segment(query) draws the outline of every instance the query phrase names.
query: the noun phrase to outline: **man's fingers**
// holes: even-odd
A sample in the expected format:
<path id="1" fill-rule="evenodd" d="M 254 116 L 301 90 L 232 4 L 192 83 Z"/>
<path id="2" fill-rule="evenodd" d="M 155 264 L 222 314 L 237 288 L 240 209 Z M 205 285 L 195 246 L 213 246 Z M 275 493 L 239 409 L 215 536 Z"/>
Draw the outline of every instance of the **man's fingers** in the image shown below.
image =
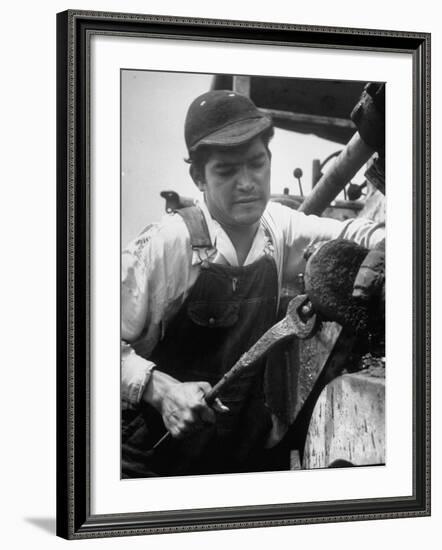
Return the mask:
<path id="1" fill-rule="evenodd" d="M 212 386 L 207 382 L 202 381 L 196 383 L 198 387 L 201 391 L 204 397 L 212 388 Z"/>
<path id="2" fill-rule="evenodd" d="M 180 434 L 182 433 L 178 426 L 176 425 L 172 426 L 168 426 L 168 430 L 171 435 L 173 438 L 178 439 L 181 437 L 184 437 Z"/>
<path id="3" fill-rule="evenodd" d="M 202 429 L 202 423 L 193 423 L 181 422 L 169 428 L 169 430 L 172 436 L 177 439 L 182 439 Z"/>
<path id="4" fill-rule="evenodd" d="M 212 408 L 216 411 L 220 413 L 225 413 L 230 411 L 230 410 L 227 406 L 223 404 L 219 398 L 216 398 L 213 403 Z"/>
<path id="5" fill-rule="evenodd" d="M 367 301 L 372 297 L 381 294 L 385 279 L 385 253 L 381 250 L 375 249 L 369 251 L 362 264 L 355 278 L 352 296 L 360 300 Z"/>
<path id="6" fill-rule="evenodd" d="M 224 405 L 219 398 L 216 398 L 211 407 L 205 402 L 205 396 L 213 388 L 208 382 L 198 382 L 184 383 L 173 388 L 165 401 L 163 413 L 163 419 L 166 427 L 174 438 L 180 439 L 199 431 L 216 422 L 216 416 L 215 412 L 222 413 L 228 412 L 229 408 Z"/>
<path id="7" fill-rule="evenodd" d="M 205 409 L 202 409 L 195 407 L 184 412 L 180 415 L 169 419 L 168 426 L 166 426 L 170 431 L 172 436 L 178 439 L 186 437 L 192 434 L 203 430 L 206 424 L 215 422 L 215 413 L 205 405 Z"/>
<path id="8" fill-rule="evenodd" d="M 203 423 L 213 424 L 216 420 L 215 414 L 211 407 L 208 406 L 205 400 L 203 395 L 201 395 L 201 399 L 191 408 L 195 413 L 200 418 Z M 210 385 L 208 385 L 209 389 L 210 391 Z"/>
<path id="9" fill-rule="evenodd" d="M 208 419 L 204 421 L 212 422 L 211 423 L 215 421 L 215 417 L 210 416 L 210 411 L 214 410 L 219 413 L 227 413 L 230 409 L 222 403 L 220 399 L 216 397 L 211 407 L 208 406 L 203 397 L 201 401 L 195 408 L 199 413 L 202 418 Z M 198 385 L 205 396 L 212 388 L 211 384 L 204 382 L 199 382 Z"/>

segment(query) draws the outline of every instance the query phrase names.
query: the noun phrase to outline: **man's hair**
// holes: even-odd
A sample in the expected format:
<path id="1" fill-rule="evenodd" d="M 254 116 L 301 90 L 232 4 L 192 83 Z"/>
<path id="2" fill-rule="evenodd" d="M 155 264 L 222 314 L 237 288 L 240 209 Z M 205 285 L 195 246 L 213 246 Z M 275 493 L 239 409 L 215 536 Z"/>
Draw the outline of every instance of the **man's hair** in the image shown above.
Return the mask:
<path id="1" fill-rule="evenodd" d="M 223 149 L 228 150 L 229 146 L 224 147 L 216 146 L 204 145 L 197 148 L 196 150 L 189 153 L 189 157 L 185 161 L 185 162 L 194 166 L 195 170 L 201 173 L 203 172 L 206 164 L 211 154 L 214 149 Z M 270 157 L 271 157 L 271 153 L 269 148 L 269 144 L 274 135 L 274 128 L 275 127 L 271 126 L 261 133 L 254 137 L 260 137 Z"/>

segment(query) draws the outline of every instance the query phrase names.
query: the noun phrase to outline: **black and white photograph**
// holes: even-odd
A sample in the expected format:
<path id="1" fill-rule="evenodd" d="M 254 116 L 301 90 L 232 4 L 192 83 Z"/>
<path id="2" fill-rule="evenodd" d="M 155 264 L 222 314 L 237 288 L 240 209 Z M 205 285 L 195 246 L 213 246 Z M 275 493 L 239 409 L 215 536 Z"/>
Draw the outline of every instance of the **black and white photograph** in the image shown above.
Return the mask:
<path id="1" fill-rule="evenodd" d="M 422 32 L 194 18 L 172 16 L 68 10 L 57 14 L 57 535 L 67 539 L 176 534 L 200 531 L 301 526 L 300 530 L 321 524 L 358 522 L 430 516 L 430 124 L 430 34 Z"/>
<path id="2" fill-rule="evenodd" d="M 65 550 L 70 541 L 81 550 L 237 550 L 374 550 L 436 548 L 442 537 L 442 337 L 442 123 L 442 34 L 440 1 L 426 0 L 401 4 L 377 0 L 358 5 L 352 0 L 246 2 L 194 0 L 113 0 L 5 4 L 2 34 L 2 252 L 2 338 L 2 549 Z"/>
<path id="3" fill-rule="evenodd" d="M 138 478 L 235 474 L 279 471 L 384 466 L 387 462 L 385 431 L 386 394 L 385 311 L 386 187 L 385 98 L 389 83 L 375 81 L 337 80 L 122 69 L 120 73 L 121 93 L 121 297 L 121 480 Z"/>

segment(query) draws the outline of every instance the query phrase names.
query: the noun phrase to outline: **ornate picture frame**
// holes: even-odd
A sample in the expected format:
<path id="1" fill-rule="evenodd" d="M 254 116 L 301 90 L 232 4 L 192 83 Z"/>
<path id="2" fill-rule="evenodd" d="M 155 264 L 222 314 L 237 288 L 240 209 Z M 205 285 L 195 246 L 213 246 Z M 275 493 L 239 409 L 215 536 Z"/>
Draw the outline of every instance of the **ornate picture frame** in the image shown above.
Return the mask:
<path id="1" fill-rule="evenodd" d="M 166 16 L 94 12 L 70 10 L 57 15 L 57 372 L 57 535 L 69 539 L 166 533 L 183 531 L 224 529 L 423 516 L 430 514 L 430 34 L 377 30 L 338 28 L 251 22 L 180 18 Z M 190 42 L 202 50 L 208 44 L 264 46 L 286 52 L 299 47 L 323 55 L 327 52 L 375 53 L 411 61 L 411 110 L 407 115 L 411 121 L 412 160 L 411 165 L 412 220 L 408 222 L 412 263 L 403 267 L 410 275 L 412 353 L 410 357 L 410 421 L 406 424 L 410 434 L 410 494 L 391 494 L 380 497 L 333 498 L 278 502 L 261 500 L 247 505 L 217 505 L 201 507 L 154 507 L 148 510 L 124 508 L 108 513 L 95 513 L 93 503 L 94 475 L 92 438 L 97 436 L 92 424 L 97 405 L 94 395 L 94 336 L 92 320 L 98 306 L 94 302 L 93 249 L 90 242 L 97 223 L 94 199 L 94 164 L 91 151 L 96 128 L 93 119 L 96 98 L 91 97 L 92 72 L 96 69 L 96 52 L 93 47 L 94 37 L 140 41 L 151 38 L 169 42 Z M 120 250 L 120 242 L 115 242 L 115 250 Z M 119 378 L 119 371 L 110 375 Z M 151 68 L 147 58 L 146 69 Z M 176 70 L 189 70 L 178 66 Z"/>

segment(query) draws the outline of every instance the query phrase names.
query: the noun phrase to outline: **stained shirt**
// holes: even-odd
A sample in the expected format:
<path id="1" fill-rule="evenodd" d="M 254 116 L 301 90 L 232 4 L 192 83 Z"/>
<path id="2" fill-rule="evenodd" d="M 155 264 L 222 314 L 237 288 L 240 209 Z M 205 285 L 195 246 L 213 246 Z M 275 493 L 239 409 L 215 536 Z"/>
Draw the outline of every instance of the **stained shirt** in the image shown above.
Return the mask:
<path id="1" fill-rule="evenodd" d="M 182 217 L 176 214 L 166 214 L 160 222 L 147 227 L 123 252 L 122 263 L 122 406 L 132 408 L 139 403 L 149 379 L 154 364 L 147 359 L 159 340 L 164 334 L 169 322 L 182 306 L 191 288 L 198 278 L 203 261 L 238 266 L 238 258 L 233 244 L 219 223 L 211 217 L 205 203 L 197 203 L 205 217 L 213 247 L 201 250 L 191 250 L 190 236 Z M 269 202 L 263 214 L 251 247 L 243 265 L 252 264 L 264 254 L 272 254 L 276 263 L 279 287 L 293 279 L 305 268 L 304 250 L 315 243 L 340 238 L 352 240 L 367 248 L 372 248 L 385 237 L 385 225 L 359 218 L 342 221 L 305 214 L 274 202 Z M 138 354 L 130 346 L 136 342 Z"/>

